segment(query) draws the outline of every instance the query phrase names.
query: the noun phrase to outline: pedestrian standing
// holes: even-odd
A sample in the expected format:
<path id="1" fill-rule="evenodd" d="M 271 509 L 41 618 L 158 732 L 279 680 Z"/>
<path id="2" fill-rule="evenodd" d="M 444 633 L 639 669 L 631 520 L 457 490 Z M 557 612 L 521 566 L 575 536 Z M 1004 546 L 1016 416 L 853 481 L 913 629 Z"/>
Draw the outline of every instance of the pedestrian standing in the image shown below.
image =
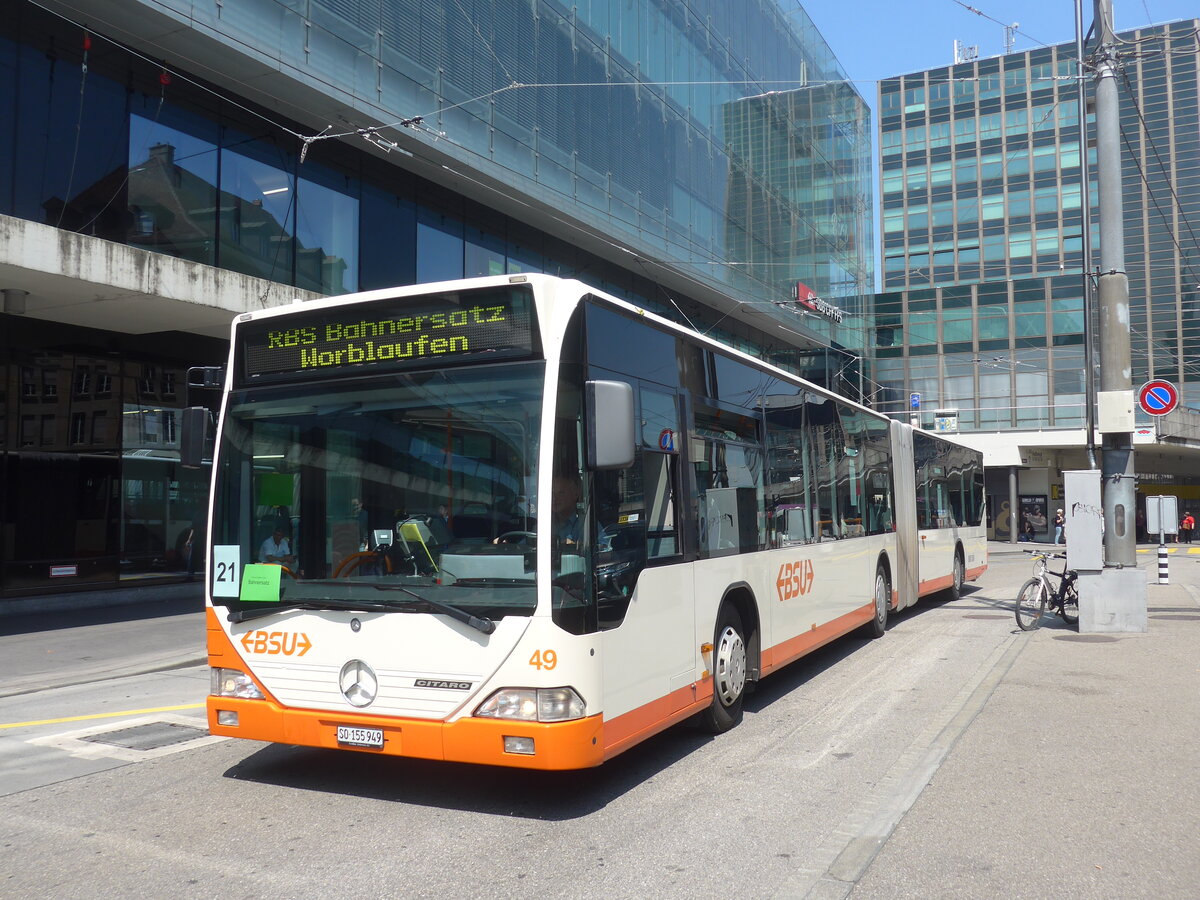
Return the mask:
<path id="1" fill-rule="evenodd" d="M 1182 542 L 1190 544 L 1192 541 L 1193 531 L 1195 527 L 1195 520 L 1190 511 L 1186 511 L 1180 525 L 1180 538 Z"/>
<path id="2" fill-rule="evenodd" d="M 1065 531 L 1065 519 L 1063 509 L 1058 509 L 1054 518 L 1054 543 L 1057 545 L 1064 543 Z"/>

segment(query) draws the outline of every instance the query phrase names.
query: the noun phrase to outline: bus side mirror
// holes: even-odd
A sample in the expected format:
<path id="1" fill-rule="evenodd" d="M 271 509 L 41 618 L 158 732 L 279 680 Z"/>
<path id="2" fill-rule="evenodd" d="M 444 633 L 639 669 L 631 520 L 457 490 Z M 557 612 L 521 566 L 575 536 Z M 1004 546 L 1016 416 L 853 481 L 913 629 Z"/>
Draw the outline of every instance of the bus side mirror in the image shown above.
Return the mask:
<path id="1" fill-rule="evenodd" d="M 186 407 L 182 412 L 180 436 L 180 446 L 181 464 L 186 468 L 201 468 L 205 455 L 205 450 L 208 444 L 211 417 L 208 408 L 202 406 Z"/>
<path id="2" fill-rule="evenodd" d="M 592 469 L 616 469 L 629 467 L 634 461 L 636 442 L 633 391 L 631 384 L 615 381 L 588 381 L 585 385 L 588 463 Z"/>

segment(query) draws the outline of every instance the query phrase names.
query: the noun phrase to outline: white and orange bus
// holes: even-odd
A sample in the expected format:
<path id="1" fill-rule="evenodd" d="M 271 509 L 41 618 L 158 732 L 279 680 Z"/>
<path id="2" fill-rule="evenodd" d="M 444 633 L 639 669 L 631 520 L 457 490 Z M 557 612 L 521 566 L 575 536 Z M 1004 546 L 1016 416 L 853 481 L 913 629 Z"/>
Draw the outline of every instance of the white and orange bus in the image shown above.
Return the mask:
<path id="1" fill-rule="evenodd" d="M 859 626 L 882 636 L 890 612 L 914 604 L 923 591 L 958 587 L 984 572 L 983 473 L 978 454 L 911 428 L 579 282 L 527 274 L 391 289 L 243 314 L 235 320 L 216 438 L 208 548 L 209 726 L 218 735 L 402 756 L 547 769 L 593 767 L 674 723 L 693 718 L 717 733 L 738 724 L 747 685 Z M 195 461 L 204 410 L 185 415 L 185 459 Z"/>

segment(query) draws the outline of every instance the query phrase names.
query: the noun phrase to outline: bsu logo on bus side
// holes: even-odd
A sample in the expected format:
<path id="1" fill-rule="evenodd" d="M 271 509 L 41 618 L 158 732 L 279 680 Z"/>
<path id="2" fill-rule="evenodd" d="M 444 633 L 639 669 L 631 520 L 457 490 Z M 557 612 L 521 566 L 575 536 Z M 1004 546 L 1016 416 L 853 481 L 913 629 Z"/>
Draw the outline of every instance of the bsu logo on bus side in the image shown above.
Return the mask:
<path id="1" fill-rule="evenodd" d="M 782 602 L 808 593 L 814 580 L 814 569 L 812 561 L 808 559 L 782 564 L 780 568 L 776 584 L 779 600 Z"/>

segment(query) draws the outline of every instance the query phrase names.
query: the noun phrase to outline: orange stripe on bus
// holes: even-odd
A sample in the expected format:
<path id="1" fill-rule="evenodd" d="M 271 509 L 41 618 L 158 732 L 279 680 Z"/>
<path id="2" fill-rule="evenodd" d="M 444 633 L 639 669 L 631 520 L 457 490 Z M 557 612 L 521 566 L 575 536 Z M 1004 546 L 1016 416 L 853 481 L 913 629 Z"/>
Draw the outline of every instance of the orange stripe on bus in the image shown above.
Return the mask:
<path id="1" fill-rule="evenodd" d="M 775 670 L 871 621 L 874 615 L 874 601 L 851 612 L 793 638 L 780 643 L 763 651 L 761 671 L 763 675 Z"/>
<path id="2" fill-rule="evenodd" d="M 618 716 L 607 722 L 604 727 L 605 759 L 610 759 L 637 743 L 706 708 L 711 701 L 713 690 L 711 676 Z"/>
<path id="3" fill-rule="evenodd" d="M 968 581 L 974 581 L 981 577 L 988 568 L 987 564 L 985 564 L 980 566 L 967 569 L 965 573 L 965 579 Z"/>
<path id="4" fill-rule="evenodd" d="M 953 574 L 944 576 L 920 582 L 918 590 L 918 596 L 925 596 L 952 587 L 953 583 Z"/>

